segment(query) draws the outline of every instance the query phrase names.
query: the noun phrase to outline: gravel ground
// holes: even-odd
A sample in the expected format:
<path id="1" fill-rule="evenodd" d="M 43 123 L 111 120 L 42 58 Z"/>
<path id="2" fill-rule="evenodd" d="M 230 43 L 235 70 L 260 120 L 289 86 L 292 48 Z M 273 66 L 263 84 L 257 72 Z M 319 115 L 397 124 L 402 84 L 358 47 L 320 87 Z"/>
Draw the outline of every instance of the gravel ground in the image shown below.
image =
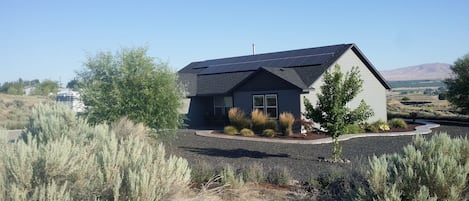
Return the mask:
<path id="1" fill-rule="evenodd" d="M 340 164 L 334 164 L 318 161 L 318 157 L 330 157 L 332 148 L 331 144 L 311 145 L 286 144 L 262 142 L 241 141 L 197 136 L 194 134 L 195 130 L 180 130 L 177 139 L 167 146 L 167 152 L 187 158 L 192 165 L 200 161 L 204 161 L 215 166 L 220 166 L 224 164 L 230 164 L 237 167 L 257 162 L 262 164 L 266 167 L 288 167 L 293 177 L 298 180 L 303 181 L 316 177 L 320 174 L 328 171 L 332 169 L 337 170 L 351 167 L 355 168 L 368 161 L 368 157 L 375 155 L 380 155 L 386 153 L 401 152 L 403 147 L 412 141 L 412 136 L 386 137 L 372 137 L 352 139 L 340 143 L 343 147 L 343 157 L 352 161 L 349 165 Z M 452 136 L 464 136 L 469 133 L 469 126 L 465 125 L 442 125 L 438 128 L 433 129 L 433 133 L 426 135 L 428 137 L 440 132 L 446 132 Z"/>

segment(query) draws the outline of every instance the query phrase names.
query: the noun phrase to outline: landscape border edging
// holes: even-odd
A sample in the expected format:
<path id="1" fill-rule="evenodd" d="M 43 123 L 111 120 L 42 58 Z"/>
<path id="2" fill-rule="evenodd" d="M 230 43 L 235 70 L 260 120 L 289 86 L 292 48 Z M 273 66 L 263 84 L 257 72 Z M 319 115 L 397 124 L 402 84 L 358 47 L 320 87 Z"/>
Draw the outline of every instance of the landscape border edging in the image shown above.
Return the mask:
<path id="1" fill-rule="evenodd" d="M 212 137 L 225 139 L 242 140 L 246 141 L 269 142 L 277 143 L 296 144 L 323 144 L 332 143 L 333 141 L 331 137 L 319 139 L 311 140 L 288 140 L 265 138 L 253 138 L 240 136 L 228 135 L 215 135 L 210 133 L 214 130 L 196 130 L 195 133 L 196 135 L 206 137 Z M 428 134 L 432 132 L 431 128 L 432 129 L 440 126 L 440 124 L 424 121 L 415 121 L 416 123 L 425 124 L 420 126 L 415 127 L 416 130 L 412 131 L 402 132 L 376 133 L 356 134 L 348 134 L 342 135 L 337 139 L 340 141 L 345 141 L 356 138 L 369 137 L 379 137 L 406 136 L 420 134 Z"/>

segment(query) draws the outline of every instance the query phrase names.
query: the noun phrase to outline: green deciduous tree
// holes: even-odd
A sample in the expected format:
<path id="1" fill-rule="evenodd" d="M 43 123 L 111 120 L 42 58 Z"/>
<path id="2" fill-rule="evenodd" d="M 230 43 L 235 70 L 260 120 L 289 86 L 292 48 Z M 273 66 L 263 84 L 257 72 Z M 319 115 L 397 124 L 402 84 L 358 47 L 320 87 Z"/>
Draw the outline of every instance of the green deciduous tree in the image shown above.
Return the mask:
<path id="1" fill-rule="evenodd" d="M 20 78 L 19 77 L 18 81 L 11 82 L 7 82 L 3 83 L 4 84 L 0 86 L 0 91 L 1 93 L 5 93 L 13 95 L 24 95 L 24 87 L 26 86 L 22 79 Z"/>
<path id="2" fill-rule="evenodd" d="M 78 91 L 78 80 L 76 79 L 72 79 L 74 80 L 69 81 L 66 86 L 66 88 L 72 89 L 74 91 Z"/>
<path id="3" fill-rule="evenodd" d="M 306 118 L 310 119 L 318 123 L 327 130 L 327 134 L 331 136 L 334 141 L 333 146 L 333 160 L 338 160 L 342 151 L 338 141 L 338 137 L 346 132 L 346 126 L 352 124 L 360 123 L 375 115 L 368 105 L 362 100 L 357 108 L 353 110 L 347 107 L 347 103 L 354 99 L 358 93 L 362 90 L 363 81 L 360 77 L 358 68 L 354 67 L 344 75 L 341 70 L 339 65 L 336 65 L 331 73 L 329 70 L 324 73 L 324 84 L 320 87 L 321 91 L 317 94 L 318 100 L 316 106 L 313 106 L 307 98 L 304 103 L 306 110 L 304 114 Z"/>
<path id="4" fill-rule="evenodd" d="M 177 82 L 177 74 L 171 71 L 166 63 L 156 62 L 153 58 L 146 55 L 147 48 L 133 48 L 129 49 L 124 49 L 114 54 L 110 52 L 101 52 L 94 56 L 89 57 L 85 64 L 85 70 L 78 73 L 83 102 L 86 106 L 86 112 L 89 122 L 94 124 L 104 122 L 111 123 L 125 116 L 134 121 L 143 123 L 151 128 L 156 129 L 160 134 L 172 132 L 165 132 L 173 130 L 180 126 L 181 115 L 177 111 L 182 106 L 183 91 L 181 87 Z"/>
<path id="5" fill-rule="evenodd" d="M 58 82 L 57 82 L 50 80 L 44 80 L 44 81 L 37 84 L 33 93 L 34 95 L 38 95 L 47 96 L 52 94 L 56 94 L 58 92 L 59 86 Z"/>
<path id="6" fill-rule="evenodd" d="M 448 90 L 447 94 L 447 98 L 451 103 L 460 108 L 461 108 L 464 113 L 469 113 L 469 54 L 468 54 L 454 62 L 454 65 L 450 67 L 453 72 L 453 77 L 445 80 L 445 84 L 447 85 Z"/>

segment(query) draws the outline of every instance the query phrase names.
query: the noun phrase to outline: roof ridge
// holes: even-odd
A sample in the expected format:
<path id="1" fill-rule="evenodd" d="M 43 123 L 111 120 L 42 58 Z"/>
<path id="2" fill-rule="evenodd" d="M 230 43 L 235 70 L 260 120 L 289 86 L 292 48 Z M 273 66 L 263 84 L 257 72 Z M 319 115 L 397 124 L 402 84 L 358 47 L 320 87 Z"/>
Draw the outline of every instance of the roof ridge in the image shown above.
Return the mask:
<path id="1" fill-rule="evenodd" d="M 205 62 L 218 60 L 231 59 L 239 58 L 244 57 L 261 56 L 266 55 L 279 53 L 283 53 L 297 51 L 305 50 L 318 49 L 326 48 L 330 47 L 339 46 L 345 46 L 352 45 L 352 43 L 347 43 L 349 44 L 344 43 L 343 44 L 329 45 L 317 47 L 304 48 L 288 50 L 283 51 L 269 52 L 251 55 L 245 55 L 229 57 L 225 57 L 221 58 L 204 60 L 198 61 L 193 61 L 196 62 Z"/>

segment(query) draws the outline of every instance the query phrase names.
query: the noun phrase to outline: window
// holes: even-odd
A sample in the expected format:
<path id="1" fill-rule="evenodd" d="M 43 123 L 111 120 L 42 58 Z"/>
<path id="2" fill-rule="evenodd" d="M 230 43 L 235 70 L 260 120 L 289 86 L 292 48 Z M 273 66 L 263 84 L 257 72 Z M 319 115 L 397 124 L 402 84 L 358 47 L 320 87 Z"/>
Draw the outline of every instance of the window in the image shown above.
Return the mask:
<path id="1" fill-rule="evenodd" d="M 224 96 L 226 97 L 216 96 L 218 97 L 214 97 L 213 102 L 214 100 L 214 115 L 226 115 L 231 107 L 233 107 L 233 103 L 232 98 L 231 96 Z"/>
<path id="2" fill-rule="evenodd" d="M 253 109 L 258 109 L 264 111 L 264 105 L 265 107 L 264 100 L 264 95 L 254 95 L 253 98 Z"/>
<path id="3" fill-rule="evenodd" d="M 262 111 L 266 114 L 271 118 L 276 119 L 278 118 L 278 112 L 277 95 L 275 94 L 268 94 L 264 95 L 253 95 L 253 110 L 258 109 Z"/>

